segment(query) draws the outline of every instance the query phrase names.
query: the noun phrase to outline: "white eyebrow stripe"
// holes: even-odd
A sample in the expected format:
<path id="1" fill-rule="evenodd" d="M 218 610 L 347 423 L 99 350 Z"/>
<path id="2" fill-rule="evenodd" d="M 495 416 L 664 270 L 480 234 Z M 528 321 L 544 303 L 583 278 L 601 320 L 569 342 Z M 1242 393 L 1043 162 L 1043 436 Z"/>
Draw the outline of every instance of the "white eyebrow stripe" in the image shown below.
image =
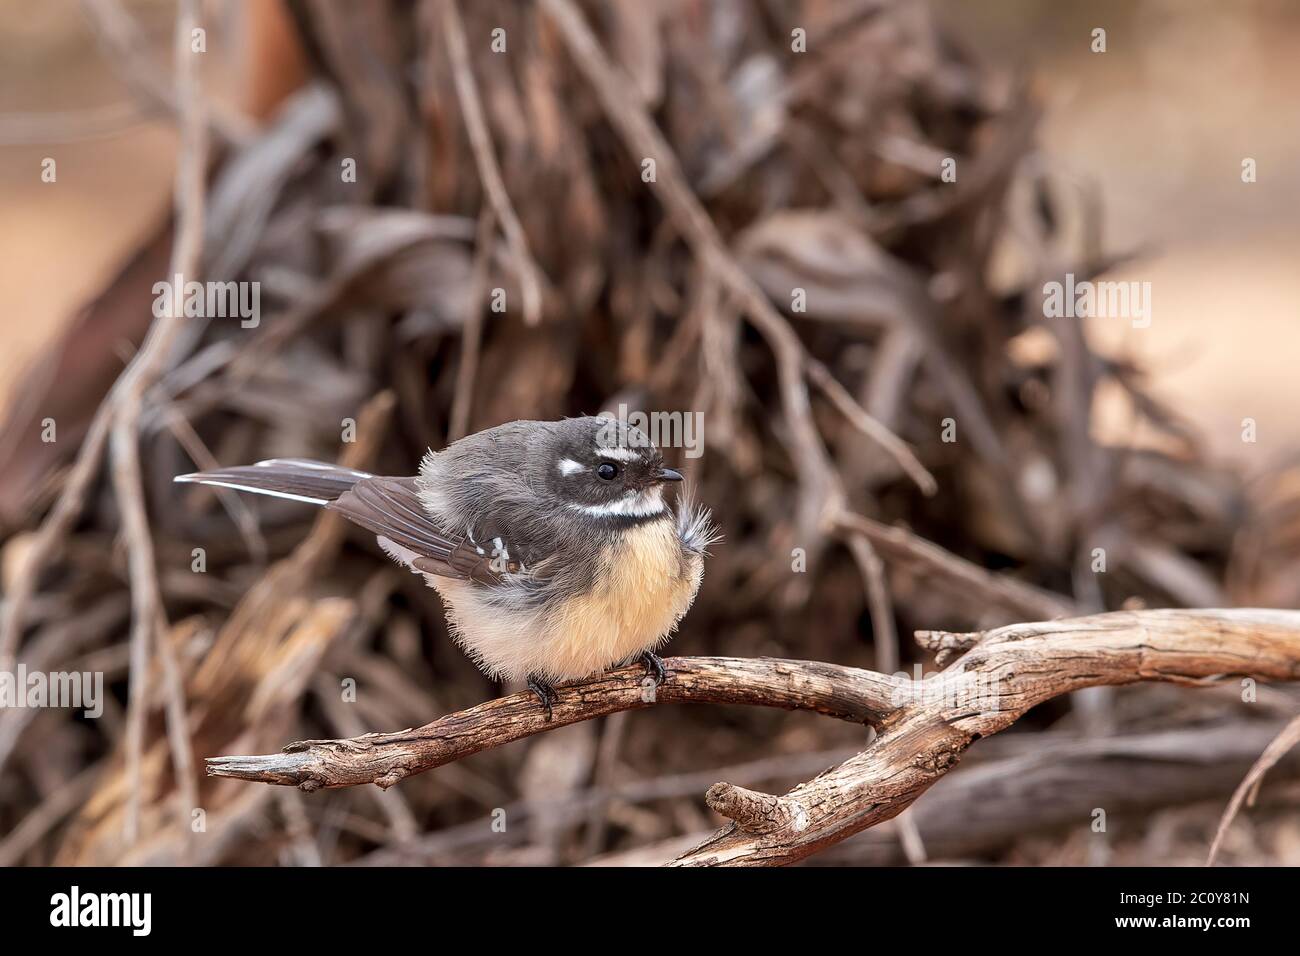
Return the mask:
<path id="1" fill-rule="evenodd" d="M 597 446 L 595 450 L 598 455 L 620 461 L 631 461 L 640 459 L 641 456 L 639 452 L 630 449 L 619 447 L 603 447 Z"/>
<path id="2" fill-rule="evenodd" d="M 558 463 L 558 468 L 561 473 L 565 475 L 570 475 L 581 471 L 585 468 L 581 463 L 569 458 L 563 458 Z"/>
<path id="3" fill-rule="evenodd" d="M 173 481 L 188 483 L 196 483 L 226 488 L 322 506 L 330 502 L 326 499 L 320 499 L 283 492 L 247 486 L 229 482 L 207 479 L 197 479 L 186 475 L 177 477 Z"/>

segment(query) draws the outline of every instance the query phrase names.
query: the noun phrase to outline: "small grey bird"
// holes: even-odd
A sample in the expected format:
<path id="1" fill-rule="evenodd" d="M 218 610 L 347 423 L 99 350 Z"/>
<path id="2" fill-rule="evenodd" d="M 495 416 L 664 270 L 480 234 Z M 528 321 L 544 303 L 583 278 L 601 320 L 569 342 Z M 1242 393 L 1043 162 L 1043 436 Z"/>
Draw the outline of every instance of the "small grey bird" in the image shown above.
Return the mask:
<path id="1" fill-rule="evenodd" d="M 455 640 L 490 678 L 524 680 L 549 711 L 557 699 L 554 683 L 587 677 L 640 657 L 658 684 L 666 675 L 655 650 L 667 639 L 693 602 L 701 580 L 706 549 L 717 537 L 708 511 L 683 500 L 675 510 L 664 499 L 665 483 L 683 480 L 641 431 L 613 418 L 585 417 L 555 421 L 516 421 L 470 435 L 423 459 L 416 477 L 386 477 L 303 459 L 274 459 L 251 465 L 178 476 L 175 480 L 220 486 L 324 506 L 375 533 L 380 547 L 397 562 L 420 575 L 441 594 Z"/>

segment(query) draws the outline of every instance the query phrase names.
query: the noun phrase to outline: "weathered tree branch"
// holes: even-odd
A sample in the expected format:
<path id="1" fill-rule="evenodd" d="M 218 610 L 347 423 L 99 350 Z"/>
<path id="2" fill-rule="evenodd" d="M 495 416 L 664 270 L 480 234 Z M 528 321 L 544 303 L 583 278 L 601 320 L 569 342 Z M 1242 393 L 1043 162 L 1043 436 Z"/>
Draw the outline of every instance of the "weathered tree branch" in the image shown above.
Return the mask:
<path id="1" fill-rule="evenodd" d="M 951 668 L 920 682 L 832 664 L 770 659 L 670 658 L 670 679 L 657 689 L 657 700 L 747 704 L 809 710 L 869 724 L 881 731 L 870 747 L 833 769 L 779 797 L 724 784 L 709 788 L 708 804 L 734 822 L 673 862 L 677 865 L 778 865 L 794 862 L 900 813 L 952 767 L 972 741 L 1001 731 L 1038 703 L 1084 687 L 1158 681 L 1204 685 L 1232 674 L 1262 680 L 1300 680 L 1300 610 L 1153 610 L 1113 613 L 1041 623 L 1016 624 L 986 632 Z M 636 683 L 636 670 L 625 668 L 563 689 L 550 722 L 530 695 L 513 695 L 452 714 L 417 729 L 344 740 L 302 741 L 276 755 L 211 758 L 209 774 L 299 787 L 304 790 L 374 783 L 385 788 L 412 774 L 549 729 L 656 702 L 652 684 Z"/>
<path id="2" fill-rule="evenodd" d="M 755 833 L 738 820 L 674 861 L 674 865 L 778 865 L 793 862 L 900 813 L 954 765 L 973 740 L 1002 731 L 1032 707 L 1061 694 L 1091 686 L 1128 684 L 1146 680 L 1200 684 L 1229 674 L 1276 681 L 1300 679 L 1300 611 L 1242 610 L 1159 610 L 1112 613 L 1051 622 L 1012 625 L 986 632 L 974 647 L 939 676 L 912 686 L 916 693 L 895 714 L 869 749 L 781 797 L 799 825 Z"/>
<path id="3" fill-rule="evenodd" d="M 880 727 L 894 710 L 891 701 L 899 682 L 871 671 L 825 663 L 757 658 L 667 658 L 668 680 L 656 689 L 650 680 L 641 680 L 641 666 L 618 669 L 582 683 L 562 686 L 550 720 L 531 693 L 517 694 L 489 701 L 414 729 L 341 740 L 307 740 L 288 745 L 283 754 L 209 758 L 208 774 L 298 787 L 306 791 L 374 783 L 385 789 L 406 777 L 541 732 L 616 712 L 647 707 L 657 702 L 693 702 L 752 705 L 807 710 Z"/>

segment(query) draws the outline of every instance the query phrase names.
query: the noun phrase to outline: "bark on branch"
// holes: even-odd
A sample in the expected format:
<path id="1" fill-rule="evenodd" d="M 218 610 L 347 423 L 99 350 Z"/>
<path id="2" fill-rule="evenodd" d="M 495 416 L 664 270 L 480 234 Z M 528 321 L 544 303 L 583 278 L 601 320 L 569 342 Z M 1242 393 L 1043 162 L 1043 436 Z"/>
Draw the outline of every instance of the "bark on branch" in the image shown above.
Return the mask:
<path id="1" fill-rule="evenodd" d="M 656 688 L 639 666 L 618 669 L 587 681 L 561 687 L 550 720 L 531 692 L 507 696 L 440 718 L 419 728 L 341 740 L 310 740 L 289 744 L 281 755 L 214 757 L 207 761 L 209 774 L 298 787 L 306 791 L 374 783 L 385 789 L 403 778 L 541 732 L 601 716 L 664 702 L 693 702 L 766 706 L 812 711 L 879 727 L 892 712 L 896 680 L 870 671 L 825 663 L 762 658 L 755 659 L 698 657 L 665 659 L 669 679 Z"/>
<path id="2" fill-rule="evenodd" d="M 777 865 L 794 862 L 900 813 L 949 770 L 974 740 L 1003 730 L 1036 704 L 1084 687 L 1158 681 L 1203 685 L 1233 676 L 1265 680 L 1300 680 L 1300 611 L 1237 610 L 1146 610 L 1002 627 L 953 644 L 974 646 L 948 669 L 920 682 L 825 663 L 769 659 L 671 658 L 669 680 L 656 690 L 629 667 L 563 689 L 550 722 L 530 695 L 513 695 L 452 714 L 417 729 L 342 740 L 302 741 L 276 755 L 210 758 L 209 774 L 315 789 L 373 783 L 385 788 L 412 774 L 543 731 L 599 716 L 668 701 L 744 704 L 809 710 L 870 724 L 881 732 L 868 749 L 781 797 L 720 783 L 709 789 L 708 805 L 734 822 L 673 862 L 677 865 Z"/>

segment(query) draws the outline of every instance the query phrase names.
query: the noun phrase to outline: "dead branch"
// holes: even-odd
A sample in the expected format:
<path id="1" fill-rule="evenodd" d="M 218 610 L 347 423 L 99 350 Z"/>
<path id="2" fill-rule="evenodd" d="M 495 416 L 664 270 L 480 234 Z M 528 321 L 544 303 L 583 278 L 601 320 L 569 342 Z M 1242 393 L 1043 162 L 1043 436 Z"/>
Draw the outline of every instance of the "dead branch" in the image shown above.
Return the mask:
<path id="1" fill-rule="evenodd" d="M 948 670 L 919 686 L 869 749 L 784 795 L 788 807 L 802 808 L 790 825 L 766 832 L 749 831 L 738 820 L 674 861 L 674 865 L 779 865 L 794 862 L 898 814 L 948 771 L 973 741 L 1007 728 L 1034 705 L 1068 692 L 1092 686 L 1132 684 L 1144 680 L 1186 682 L 1236 675 L 1288 681 L 1300 677 L 1300 612 L 1240 609 L 1236 610 L 1161 610 L 1112 613 L 1052 622 L 1011 625 L 989 632 Z"/>
<path id="2" fill-rule="evenodd" d="M 655 694 L 644 693 L 627 668 L 564 689 L 550 722 L 529 695 L 513 695 L 452 714 L 417 729 L 341 740 L 300 741 L 276 755 L 209 758 L 208 774 L 299 787 L 305 791 L 370 783 L 386 788 L 411 775 L 545 730 L 661 701 L 743 704 L 803 709 L 869 723 L 881 732 L 870 747 L 837 767 L 779 797 L 724 784 L 709 788 L 708 804 L 734 822 L 674 862 L 678 865 L 778 865 L 794 862 L 900 813 L 946 773 L 974 740 L 1002 731 L 1037 703 L 1086 687 L 1154 681 L 1207 682 L 1232 674 L 1270 681 L 1300 679 L 1300 612 L 1242 609 L 1117 612 L 1060 621 L 1011 625 L 991 631 L 948 670 L 922 683 L 832 664 L 769 659 L 670 658 L 670 678 Z"/>
<path id="3" fill-rule="evenodd" d="M 565 686 L 549 720 L 533 695 L 526 693 L 503 697 L 439 719 L 419 728 L 342 740 L 312 740 L 293 743 L 278 755 L 217 757 L 208 759 L 208 774 L 298 787 L 306 791 L 374 783 L 386 789 L 404 778 L 534 734 L 621 711 L 644 708 L 660 702 L 692 702 L 751 705 L 806 710 L 880 727 L 894 710 L 895 679 L 866 670 L 825 663 L 761 658 L 699 658 L 667 658 L 668 680 L 656 689 L 650 681 L 640 681 L 641 667 L 622 668 L 581 683 Z"/>
<path id="4" fill-rule="evenodd" d="M 1096 807 L 1131 819 L 1199 801 L 1226 800 L 1270 742 L 1284 729 L 1285 719 L 1229 719 L 1209 725 L 1089 739 L 1062 732 L 1000 735 L 970 752 L 969 757 L 894 822 L 912 817 L 930 859 L 952 860 L 979 858 L 1016 844 L 1028 835 L 1085 830 Z M 888 866 L 907 860 L 901 834 L 888 827 L 875 827 L 819 853 L 809 861 L 815 865 Z M 422 837 L 412 845 L 376 851 L 364 859 L 366 865 L 412 865 L 418 863 L 476 862 L 477 856 L 450 853 L 451 833 L 443 831 Z M 676 836 L 588 860 L 592 866 L 644 865 L 677 855 L 706 838 L 706 831 L 689 838 Z M 672 778 L 673 793 L 699 793 L 720 777 L 748 785 L 761 782 L 741 765 Z M 1292 753 L 1270 772 L 1269 782 L 1276 782 L 1283 800 L 1287 783 L 1300 777 L 1300 754 Z M 487 842 L 481 824 L 466 824 L 456 850 Z M 823 753 L 803 764 L 810 775 L 851 755 Z M 634 800 L 643 795 L 646 783 L 620 789 L 619 799 Z M 506 808 L 511 820 L 527 812 L 527 804 Z M 797 772 L 789 763 L 786 780 Z"/>

